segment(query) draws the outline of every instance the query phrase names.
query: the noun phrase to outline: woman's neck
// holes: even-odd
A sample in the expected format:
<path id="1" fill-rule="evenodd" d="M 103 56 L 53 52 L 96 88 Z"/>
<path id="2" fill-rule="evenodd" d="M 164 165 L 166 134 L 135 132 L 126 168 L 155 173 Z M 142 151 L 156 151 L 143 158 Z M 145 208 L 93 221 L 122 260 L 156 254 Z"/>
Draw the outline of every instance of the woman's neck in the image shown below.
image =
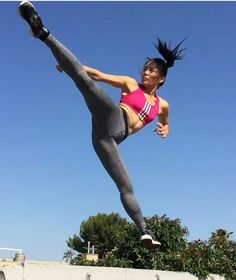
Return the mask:
<path id="1" fill-rule="evenodd" d="M 146 94 L 148 94 L 150 96 L 156 96 L 157 86 L 156 86 L 153 88 L 148 88 L 141 84 L 143 92 Z"/>

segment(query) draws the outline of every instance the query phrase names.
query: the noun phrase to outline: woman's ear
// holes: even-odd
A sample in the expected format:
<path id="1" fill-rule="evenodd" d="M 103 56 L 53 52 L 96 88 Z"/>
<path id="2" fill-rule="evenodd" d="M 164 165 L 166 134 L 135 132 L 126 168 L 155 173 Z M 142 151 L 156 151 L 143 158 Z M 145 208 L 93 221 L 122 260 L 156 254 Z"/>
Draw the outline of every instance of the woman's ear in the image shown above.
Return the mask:
<path id="1" fill-rule="evenodd" d="M 165 77 L 163 76 L 159 78 L 159 83 L 162 84 L 164 83 L 165 79 Z"/>

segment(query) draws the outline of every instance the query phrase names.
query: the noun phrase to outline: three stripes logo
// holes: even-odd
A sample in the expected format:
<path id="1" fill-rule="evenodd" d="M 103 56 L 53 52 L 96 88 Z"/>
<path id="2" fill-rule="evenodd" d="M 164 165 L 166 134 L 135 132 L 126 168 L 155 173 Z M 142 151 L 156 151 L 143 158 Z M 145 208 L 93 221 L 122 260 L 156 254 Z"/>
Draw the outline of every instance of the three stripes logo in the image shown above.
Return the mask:
<path id="1" fill-rule="evenodd" d="M 146 101 L 144 106 L 143 107 L 140 111 L 138 115 L 139 118 L 142 122 L 145 118 L 149 113 L 151 109 L 151 105 Z"/>

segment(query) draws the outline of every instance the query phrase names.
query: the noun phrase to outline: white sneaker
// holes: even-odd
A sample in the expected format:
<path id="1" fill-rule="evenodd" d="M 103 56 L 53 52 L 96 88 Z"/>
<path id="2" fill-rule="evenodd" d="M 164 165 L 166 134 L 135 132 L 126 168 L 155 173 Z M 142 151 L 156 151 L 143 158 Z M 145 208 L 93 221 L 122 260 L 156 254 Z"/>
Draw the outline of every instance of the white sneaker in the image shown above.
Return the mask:
<path id="1" fill-rule="evenodd" d="M 40 39 L 43 41 L 48 37 L 50 33 L 44 26 L 41 19 L 32 3 L 31 3 L 28 1 L 23 1 L 19 4 L 18 11 L 20 16 L 29 24 L 31 31 L 31 32 L 35 38 L 39 38 Z"/>

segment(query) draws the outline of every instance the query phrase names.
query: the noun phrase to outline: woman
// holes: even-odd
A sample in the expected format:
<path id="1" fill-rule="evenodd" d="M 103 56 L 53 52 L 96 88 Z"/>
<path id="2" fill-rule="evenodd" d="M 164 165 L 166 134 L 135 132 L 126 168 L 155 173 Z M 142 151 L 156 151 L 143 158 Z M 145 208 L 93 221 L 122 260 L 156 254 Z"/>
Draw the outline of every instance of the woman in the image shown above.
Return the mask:
<path id="1" fill-rule="evenodd" d="M 105 168 L 116 184 L 120 193 L 121 201 L 126 211 L 137 226 L 141 234 L 141 243 L 146 248 L 157 248 L 161 244 L 154 240 L 152 234 L 147 228 L 138 203 L 134 195 L 133 188 L 118 150 L 118 144 L 130 135 L 135 133 L 158 116 L 159 121 L 155 130 L 161 137 L 165 137 L 168 133 L 168 117 L 169 107 L 167 102 L 161 98 L 157 96 L 156 92 L 159 87 L 163 85 L 169 67 L 173 66 L 175 59 L 181 59 L 180 43 L 174 50 L 168 49 L 166 43 L 161 42 L 158 38 L 158 44 L 155 46 L 165 60 L 158 58 L 152 59 L 148 59 L 144 66 L 140 84 L 133 78 L 126 76 L 118 76 L 106 74 L 81 64 L 75 56 L 67 49 L 54 37 L 50 33 L 43 24 L 41 19 L 32 4 L 27 1 L 22 1 L 19 6 L 19 11 L 20 15 L 29 25 L 34 36 L 42 41 L 50 48 L 58 63 L 57 68 L 60 72 L 64 72 L 71 77 L 82 94 L 89 110 L 92 116 L 92 140 L 94 149 Z M 98 87 L 94 81 L 100 81 L 121 89 L 122 93 L 119 105 L 115 104 L 111 98 L 102 90 Z"/>

